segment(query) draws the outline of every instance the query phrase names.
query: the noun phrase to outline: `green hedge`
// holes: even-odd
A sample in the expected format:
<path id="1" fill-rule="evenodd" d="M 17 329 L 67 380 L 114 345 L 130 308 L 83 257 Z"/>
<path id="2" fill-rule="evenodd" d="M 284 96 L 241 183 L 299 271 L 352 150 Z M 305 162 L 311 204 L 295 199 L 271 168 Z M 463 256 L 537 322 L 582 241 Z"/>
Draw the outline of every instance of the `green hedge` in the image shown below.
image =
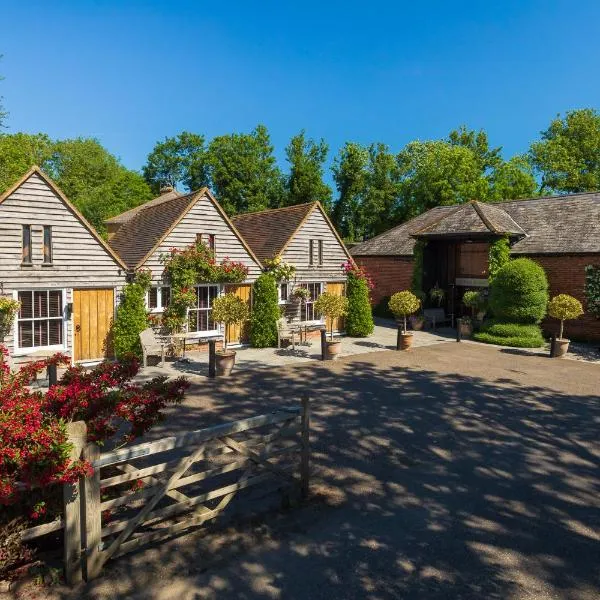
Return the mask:
<path id="1" fill-rule="evenodd" d="M 543 346 L 545 342 L 540 327 L 534 324 L 526 324 L 508 323 L 495 320 L 490 320 L 483 324 L 480 331 L 474 334 L 473 337 L 476 341 L 513 347 L 534 348 Z"/>
<path id="2" fill-rule="evenodd" d="M 149 326 L 145 297 L 149 285 L 139 277 L 136 281 L 127 284 L 123 290 L 120 302 L 117 308 L 113 328 L 113 341 L 116 358 L 121 358 L 128 354 L 132 353 L 141 358 L 142 352 L 139 334 Z"/>
<path id="3" fill-rule="evenodd" d="M 253 305 L 250 323 L 250 342 L 253 347 L 261 348 L 268 347 L 273 347 L 277 345 L 277 322 L 280 317 L 281 313 L 278 302 L 277 282 L 271 274 L 265 273 L 258 277 L 253 288 Z"/>
<path id="4" fill-rule="evenodd" d="M 348 312 L 345 322 L 345 330 L 348 335 L 356 337 L 368 337 L 374 330 L 374 323 L 370 303 L 368 283 L 365 279 L 349 273 L 347 283 Z"/>
<path id="5" fill-rule="evenodd" d="M 548 282 L 543 268 L 532 260 L 524 258 L 520 258 L 509 262 L 499 269 L 490 285 L 489 305 L 495 317 L 501 321 L 528 324 L 535 324 L 541 322 L 546 313 L 548 301 Z"/>

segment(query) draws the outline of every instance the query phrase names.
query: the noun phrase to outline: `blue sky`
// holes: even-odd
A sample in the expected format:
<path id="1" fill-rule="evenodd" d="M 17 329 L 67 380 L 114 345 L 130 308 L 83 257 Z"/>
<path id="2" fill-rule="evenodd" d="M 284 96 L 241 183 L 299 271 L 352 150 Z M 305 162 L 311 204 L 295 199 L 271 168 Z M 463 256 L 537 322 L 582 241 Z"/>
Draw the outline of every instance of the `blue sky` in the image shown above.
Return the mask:
<path id="1" fill-rule="evenodd" d="M 45 132 L 54 137 L 95 136 L 130 168 L 140 169 L 155 140 L 187 130 L 210 137 L 234 131 L 247 131 L 260 122 L 268 126 L 283 167 L 283 146 L 302 127 L 313 137 L 325 137 L 334 153 L 348 139 L 364 143 L 383 141 L 396 151 L 411 139 L 438 139 L 460 124 L 487 129 L 493 144 L 503 146 L 506 157 L 525 150 L 557 113 L 580 107 L 600 108 L 600 45 L 598 41 L 600 2 L 375 2 L 200 2 L 172 1 L 120 2 L 115 0 L 32 2 L 5 0 L 1 5 L 0 72 L 5 78 L 0 87 L 9 116 L 9 131 Z"/>

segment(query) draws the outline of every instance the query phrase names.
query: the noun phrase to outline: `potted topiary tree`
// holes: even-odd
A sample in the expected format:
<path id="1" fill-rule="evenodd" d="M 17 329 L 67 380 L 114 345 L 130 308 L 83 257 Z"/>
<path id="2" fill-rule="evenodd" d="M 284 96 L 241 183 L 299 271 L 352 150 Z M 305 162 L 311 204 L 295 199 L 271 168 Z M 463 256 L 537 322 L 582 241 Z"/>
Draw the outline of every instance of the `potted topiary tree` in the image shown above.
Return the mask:
<path id="1" fill-rule="evenodd" d="M 232 293 L 228 293 L 214 300 L 212 311 L 212 317 L 213 321 L 224 325 L 224 329 L 223 350 L 216 352 L 216 367 L 217 375 L 224 376 L 229 376 L 231 373 L 235 364 L 236 351 L 227 349 L 227 327 L 231 325 L 240 325 L 249 318 L 249 309 L 246 303 L 240 298 Z"/>
<path id="2" fill-rule="evenodd" d="M 570 340 L 563 338 L 564 321 L 575 319 L 582 315 L 584 311 L 581 302 L 572 296 L 565 294 L 561 294 L 552 298 L 548 304 L 548 312 L 549 316 L 560 320 L 560 325 L 559 336 L 554 342 L 552 353 L 552 357 L 563 357 L 568 351 L 569 344 Z"/>
<path id="3" fill-rule="evenodd" d="M 326 346 L 326 359 L 333 360 L 337 358 L 341 351 L 341 339 L 334 340 L 333 335 L 333 328 L 334 320 L 347 314 L 348 310 L 348 298 L 325 292 L 318 297 L 314 305 L 315 311 L 330 320 L 330 338 Z"/>
<path id="4" fill-rule="evenodd" d="M 421 303 L 418 297 L 410 291 L 406 290 L 393 294 L 389 302 L 389 307 L 397 320 L 403 319 L 403 329 L 399 333 L 400 347 L 403 351 L 407 349 L 412 345 L 413 339 L 413 334 L 407 331 L 407 316 L 416 312 L 419 308 Z"/>
<path id="5" fill-rule="evenodd" d="M 470 337 L 473 332 L 473 322 L 475 321 L 478 309 L 482 306 L 482 297 L 480 292 L 475 290 L 469 290 L 464 293 L 462 300 L 463 304 L 471 310 L 471 317 L 462 317 L 459 321 L 459 325 L 461 332 L 461 336 Z"/>

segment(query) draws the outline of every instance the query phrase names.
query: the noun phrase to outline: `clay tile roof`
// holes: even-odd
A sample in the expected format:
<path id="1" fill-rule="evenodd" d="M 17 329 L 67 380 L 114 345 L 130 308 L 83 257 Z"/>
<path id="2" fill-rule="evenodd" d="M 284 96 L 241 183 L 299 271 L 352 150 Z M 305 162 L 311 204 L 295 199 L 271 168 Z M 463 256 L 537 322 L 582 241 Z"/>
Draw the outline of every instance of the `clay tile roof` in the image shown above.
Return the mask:
<path id="1" fill-rule="evenodd" d="M 501 235 L 506 234 L 514 236 L 524 236 L 525 232 L 505 211 L 496 206 L 473 201 L 459 206 L 441 216 L 439 220 L 424 227 L 412 233 L 418 237 L 430 237 L 439 236 L 493 234 Z"/>
<path id="2" fill-rule="evenodd" d="M 271 209 L 258 212 L 237 215 L 231 218 L 235 227 L 261 262 L 267 259 L 272 259 L 280 253 L 287 243 L 317 204 L 314 202 L 276 209 Z"/>
<path id="3" fill-rule="evenodd" d="M 118 215 L 105 220 L 104 224 L 122 224 L 134 218 L 140 211 L 150 207 L 159 205 L 181 196 L 183 194 L 174 189 L 157 197 L 147 202 Z"/>
<path id="4" fill-rule="evenodd" d="M 135 269 L 164 237 L 169 231 L 187 212 L 198 196 L 202 194 L 204 190 L 185 195 L 178 195 L 162 202 L 152 203 L 152 201 L 141 206 L 133 216 L 125 221 L 108 243 L 126 264 L 129 269 Z"/>
<path id="5" fill-rule="evenodd" d="M 436 231 L 439 236 L 474 232 L 485 233 L 485 227 L 490 235 L 505 233 L 520 237 L 511 248 L 512 254 L 569 254 L 600 253 L 600 191 L 558 196 L 543 197 L 490 204 L 479 202 L 456 206 L 437 207 L 409 221 L 352 248 L 351 252 L 353 256 L 370 255 L 385 255 L 408 256 L 412 255 L 416 237 L 427 237 L 425 232 Z"/>

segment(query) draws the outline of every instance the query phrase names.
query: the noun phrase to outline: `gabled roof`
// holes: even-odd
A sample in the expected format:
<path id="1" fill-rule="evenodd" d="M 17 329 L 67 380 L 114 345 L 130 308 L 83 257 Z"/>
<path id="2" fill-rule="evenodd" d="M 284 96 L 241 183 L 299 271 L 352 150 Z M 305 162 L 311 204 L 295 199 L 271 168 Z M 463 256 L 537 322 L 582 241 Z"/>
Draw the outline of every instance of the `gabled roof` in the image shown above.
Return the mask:
<path id="1" fill-rule="evenodd" d="M 157 206 L 183 195 L 174 189 L 165 193 L 164 193 L 157 197 L 118 215 L 105 220 L 104 223 L 108 225 L 111 224 L 122 224 L 134 218 L 140 211 L 150 207 Z"/>
<path id="2" fill-rule="evenodd" d="M 164 202 L 150 202 L 138 207 L 134 215 L 123 223 L 109 242 L 111 246 L 119 255 L 126 264 L 129 270 L 134 270 L 142 266 L 164 240 L 200 199 L 206 197 L 215 207 L 223 219 L 240 241 L 249 254 L 260 267 L 260 262 L 255 255 L 252 250 L 231 222 L 222 208 L 206 187 L 198 191 L 183 195 L 177 195 Z"/>
<path id="3" fill-rule="evenodd" d="M 232 217 L 232 222 L 250 246 L 261 261 L 274 258 L 282 253 L 288 243 L 305 221 L 318 203 L 313 202 L 281 208 L 264 210 L 257 212 L 240 214 Z"/>
<path id="4" fill-rule="evenodd" d="M 512 254 L 575 254 L 600 253 L 600 191 L 508 201 L 491 204 L 476 202 L 491 227 L 478 215 L 481 222 L 480 228 L 487 227 L 490 236 L 498 234 L 493 231 L 508 231 L 516 225 L 517 229 L 512 233 L 516 236 L 519 228 L 524 234 L 511 248 Z M 446 228 L 449 236 L 466 227 L 456 216 L 469 213 L 456 213 L 467 205 L 437 207 L 376 237 L 354 246 L 351 251 L 354 256 L 383 255 L 412 256 L 415 239 L 439 224 L 438 235 L 442 238 L 441 230 Z M 449 228 L 453 222 L 456 229 Z"/>
<path id="5" fill-rule="evenodd" d="M 35 165 L 26 173 L 12 186 L 0 195 L 0 204 L 10 196 L 26 181 L 34 174 L 41 178 L 60 199 L 68 210 L 75 216 L 95 239 L 102 248 L 114 259 L 118 266 L 126 270 L 127 268 L 125 264 L 119 256 L 102 238 L 91 224 L 87 220 L 83 215 L 68 199 L 62 191 L 46 173 L 45 174 L 39 166 Z"/>
<path id="6" fill-rule="evenodd" d="M 475 201 L 470 202 L 456 207 L 451 211 L 442 214 L 438 220 L 419 229 L 412 234 L 416 237 L 456 236 L 467 235 L 487 235 L 492 234 L 497 235 L 524 236 L 525 232 L 512 218 L 508 213 L 496 206 Z"/>

